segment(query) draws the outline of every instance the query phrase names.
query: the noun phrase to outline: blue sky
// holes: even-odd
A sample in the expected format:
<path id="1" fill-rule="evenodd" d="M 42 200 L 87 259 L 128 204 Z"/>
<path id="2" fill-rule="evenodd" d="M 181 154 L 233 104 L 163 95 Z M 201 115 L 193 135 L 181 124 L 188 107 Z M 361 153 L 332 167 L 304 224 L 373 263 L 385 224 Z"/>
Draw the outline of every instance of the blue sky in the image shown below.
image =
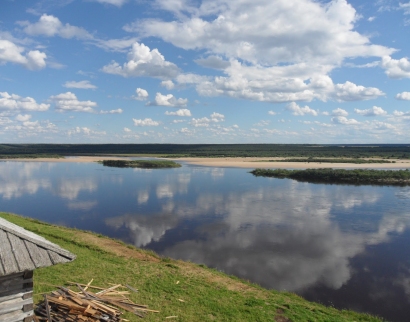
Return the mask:
<path id="1" fill-rule="evenodd" d="M 2 143 L 324 143 L 409 143 L 410 135 L 410 2 L 391 0 L 366 1 L 324 0 L 88 0 L 41 0 L 37 1 L 3 0 L 0 6 L 0 134 Z"/>

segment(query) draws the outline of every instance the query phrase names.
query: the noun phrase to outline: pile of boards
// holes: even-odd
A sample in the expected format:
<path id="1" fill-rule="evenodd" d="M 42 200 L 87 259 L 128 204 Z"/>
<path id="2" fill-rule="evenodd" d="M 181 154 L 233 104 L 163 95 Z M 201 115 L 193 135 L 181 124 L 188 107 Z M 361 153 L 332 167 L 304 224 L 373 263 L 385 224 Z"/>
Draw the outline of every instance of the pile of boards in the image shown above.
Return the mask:
<path id="1" fill-rule="evenodd" d="M 145 305 L 137 304 L 131 301 L 126 295 L 130 294 L 129 290 L 137 293 L 137 290 L 128 285 L 124 286 L 120 284 L 105 288 L 91 286 L 92 280 L 89 284 L 84 284 L 69 282 L 69 284 L 77 285 L 78 292 L 65 287 L 60 287 L 55 291 L 44 295 L 44 300 L 35 309 L 36 316 L 39 321 L 56 322 L 70 321 L 93 322 L 125 322 L 129 320 L 121 318 L 122 310 L 130 312 L 140 317 L 144 317 L 147 312 L 159 313 L 159 311 L 151 310 Z M 95 292 L 88 291 L 91 288 L 99 291 Z M 122 288 L 127 288 L 128 290 L 119 291 Z"/>

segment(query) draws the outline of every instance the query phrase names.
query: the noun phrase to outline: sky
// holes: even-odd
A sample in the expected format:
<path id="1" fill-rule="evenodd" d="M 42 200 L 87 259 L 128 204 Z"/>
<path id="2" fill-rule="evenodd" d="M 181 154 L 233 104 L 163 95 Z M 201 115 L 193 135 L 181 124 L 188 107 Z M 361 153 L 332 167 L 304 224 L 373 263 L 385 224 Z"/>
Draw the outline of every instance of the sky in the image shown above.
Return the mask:
<path id="1" fill-rule="evenodd" d="M 0 4 L 0 143 L 292 143 L 325 144 L 410 143 L 410 1 L 384 0 L 235 0 L 2 0 Z"/>

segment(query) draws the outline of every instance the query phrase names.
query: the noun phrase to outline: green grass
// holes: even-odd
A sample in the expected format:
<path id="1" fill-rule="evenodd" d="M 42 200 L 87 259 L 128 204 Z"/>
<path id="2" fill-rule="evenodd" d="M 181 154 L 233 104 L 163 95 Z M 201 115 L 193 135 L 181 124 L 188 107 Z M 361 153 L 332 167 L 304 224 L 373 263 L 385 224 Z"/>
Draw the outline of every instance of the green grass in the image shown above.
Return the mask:
<path id="1" fill-rule="evenodd" d="M 321 169 L 289 170 L 285 169 L 256 169 L 250 172 L 255 176 L 282 178 L 288 178 L 300 181 L 316 183 L 337 183 L 360 184 L 375 184 L 398 185 L 410 185 L 410 172 L 408 169 L 404 170 L 380 170 L 358 169 L 351 170 L 339 169 L 329 169 L 323 168 Z"/>
<path id="2" fill-rule="evenodd" d="M 148 169 L 153 168 L 177 168 L 182 166 L 180 164 L 173 161 L 165 160 L 104 160 L 99 163 L 101 163 L 105 166 L 111 167 L 128 168 L 144 168 Z"/>
<path id="3" fill-rule="evenodd" d="M 382 159 L 362 159 L 356 158 L 352 159 L 342 158 L 344 159 L 336 158 L 331 159 L 325 158 L 314 158 L 311 157 L 307 158 L 293 158 L 274 160 L 268 160 L 268 162 L 304 162 L 310 163 L 308 162 L 323 163 L 341 163 L 362 164 L 366 164 L 375 163 L 379 164 L 386 163 L 395 163 L 395 161 L 391 161 Z M 265 161 L 255 161 L 258 162 L 267 162 Z"/>
<path id="4" fill-rule="evenodd" d="M 52 291 L 57 286 L 63 285 L 69 280 L 81 283 L 87 283 L 93 278 L 93 285 L 105 287 L 110 283 L 128 284 L 139 290 L 139 293 L 131 293 L 130 298 L 135 302 L 148 305 L 152 309 L 160 310 L 159 314 L 150 314 L 146 316 L 145 321 L 164 321 L 167 316 L 178 316 L 177 321 L 274 321 L 280 316 L 282 321 L 382 321 L 377 318 L 369 315 L 327 307 L 307 301 L 292 293 L 267 290 L 205 266 L 161 257 L 152 252 L 129 248 L 122 243 L 91 233 L 52 225 L 11 214 L 0 213 L 0 216 L 46 238 L 77 255 L 76 260 L 70 263 L 34 270 L 34 301 L 39 302 L 42 298 L 40 293 Z M 135 322 L 140 320 L 128 312 L 123 317 Z"/>

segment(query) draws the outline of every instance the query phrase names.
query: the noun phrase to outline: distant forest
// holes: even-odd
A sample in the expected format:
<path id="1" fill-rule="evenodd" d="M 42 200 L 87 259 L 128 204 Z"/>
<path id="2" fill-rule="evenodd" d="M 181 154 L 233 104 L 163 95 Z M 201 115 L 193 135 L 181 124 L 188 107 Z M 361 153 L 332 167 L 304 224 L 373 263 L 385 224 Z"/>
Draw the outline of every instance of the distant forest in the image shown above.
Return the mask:
<path id="1" fill-rule="evenodd" d="M 0 157 L 5 158 L 28 157 L 51 156 L 107 155 L 152 155 L 177 158 L 178 157 L 293 157 L 352 158 L 366 158 L 371 157 L 389 159 L 389 158 L 406 159 L 410 159 L 410 144 L 402 145 L 391 145 L 387 144 L 379 145 L 322 145 L 300 144 L 0 144 Z"/>

